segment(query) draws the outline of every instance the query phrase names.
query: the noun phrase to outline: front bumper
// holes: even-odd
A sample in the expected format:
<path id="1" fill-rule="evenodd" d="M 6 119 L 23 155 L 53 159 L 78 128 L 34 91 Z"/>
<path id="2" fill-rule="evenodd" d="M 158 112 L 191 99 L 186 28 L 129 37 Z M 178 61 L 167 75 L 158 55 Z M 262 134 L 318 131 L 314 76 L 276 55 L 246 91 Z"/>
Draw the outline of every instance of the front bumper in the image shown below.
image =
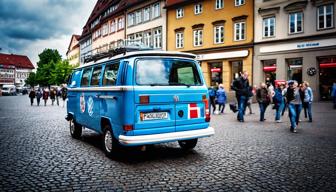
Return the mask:
<path id="1" fill-rule="evenodd" d="M 123 145 L 133 146 L 138 145 L 142 145 L 159 143 L 175 141 L 181 140 L 185 140 L 198 138 L 205 137 L 213 136 L 215 132 L 213 127 L 209 127 L 205 129 L 192 130 L 188 131 L 172 132 L 173 133 L 154 134 L 150 135 L 130 136 L 120 135 L 119 138 L 119 142 Z"/>

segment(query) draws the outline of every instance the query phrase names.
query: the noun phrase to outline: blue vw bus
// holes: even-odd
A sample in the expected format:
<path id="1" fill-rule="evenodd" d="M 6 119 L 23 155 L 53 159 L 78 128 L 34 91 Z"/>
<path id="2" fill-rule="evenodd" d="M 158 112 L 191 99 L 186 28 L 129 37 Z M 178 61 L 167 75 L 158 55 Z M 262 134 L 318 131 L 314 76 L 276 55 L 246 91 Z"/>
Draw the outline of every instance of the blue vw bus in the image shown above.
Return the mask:
<path id="1" fill-rule="evenodd" d="M 120 146 L 141 146 L 160 143 L 177 141 L 182 149 L 191 149 L 196 146 L 198 138 L 206 137 L 214 135 L 214 129 L 209 126 L 210 116 L 208 105 L 209 98 L 206 85 L 200 67 L 193 54 L 161 51 L 133 51 L 94 61 L 75 69 L 69 79 L 68 86 L 67 114 L 66 118 L 70 123 L 70 133 L 73 138 L 80 138 L 84 127 L 91 129 L 102 135 L 105 153 L 109 156 Z"/>

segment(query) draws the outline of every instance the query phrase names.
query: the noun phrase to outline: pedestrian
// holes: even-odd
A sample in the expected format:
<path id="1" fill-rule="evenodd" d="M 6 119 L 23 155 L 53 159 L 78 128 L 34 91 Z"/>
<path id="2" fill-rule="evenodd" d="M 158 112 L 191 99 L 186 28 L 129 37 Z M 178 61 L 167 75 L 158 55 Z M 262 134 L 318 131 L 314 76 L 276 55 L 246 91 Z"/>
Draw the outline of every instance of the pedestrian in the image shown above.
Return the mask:
<path id="1" fill-rule="evenodd" d="M 213 114 L 214 114 L 216 110 L 216 100 L 215 102 L 216 98 L 216 91 L 214 87 L 212 85 L 208 90 L 210 99 L 210 103 L 213 109 L 212 108 Z"/>
<path id="2" fill-rule="evenodd" d="M 46 87 L 43 91 L 43 98 L 45 106 L 46 106 L 49 95 L 49 91 Z"/>
<path id="3" fill-rule="evenodd" d="M 36 92 L 37 106 L 39 106 L 41 97 L 42 97 L 42 93 L 40 88 L 38 88 L 38 90 Z"/>
<path id="4" fill-rule="evenodd" d="M 304 96 L 303 105 L 305 118 L 309 117 L 309 122 L 312 122 L 312 106 L 313 98 L 313 94 L 312 90 L 307 81 L 304 81 L 303 84 L 303 88 Z"/>
<path id="5" fill-rule="evenodd" d="M 285 106 L 285 100 L 283 94 L 285 87 L 286 86 L 282 83 L 279 83 L 277 86 L 277 87 L 274 92 L 273 100 L 273 104 L 274 102 L 276 112 L 275 119 L 276 122 L 279 123 L 281 122 L 280 117 L 283 110 Z"/>
<path id="6" fill-rule="evenodd" d="M 56 90 L 56 101 L 58 107 L 59 105 L 59 97 L 61 97 L 61 91 L 60 87 L 58 87 L 54 90 Z"/>
<path id="7" fill-rule="evenodd" d="M 252 108 L 251 105 L 253 101 L 253 98 L 257 89 L 257 87 L 255 84 L 254 87 L 249 86 L 251 87 L 249 87 L 249 92 L 248 99 L 246 107 L 247 108 L 249 109 L 249 114 L 255 114 L 252 112 Z"/>
<path id="8" fill-rule="evenodd" d="M 333 108 L 336 109 L 336 82 L 334 82 L 331 90 L 331 96 L 333 100 Z"/>
<path id="9" fill-rule="evenodd" d="M 221 84 L 220 83 L 219 88 L 216 94 L 217 102 L 219 105 L 218 111 L 220 111 L 220 113 L 224 113 L 225 105 L 227 98 L 224 88 L 223 84 Z"/>
<path id="10" fill-rule="evenodd" d="M 61 92 L 61 94 L 63 102 L 63 106 L 64 108 L 66 97 L 67 99 L 67 88 L 65 83 L 62 87 Z"/>
<path id="11" fill-rule="evenodd" d="M 248 90 L 249 86 L 248 73 L 247 71 L 244 71 L 241 76 L 234 80 L 232 84 L 232 88 L 236 93 L 236 97 L 238 104 L 238 109 L 237 120 L 240 122 L 244 122 L 244 114 L 248 97 Z"/>
<path id="12" fill-rule="evenodd" d="M 54 105 L 56 94 L 56 90 L 53 88 L 51 88 L 50 91 L 50 98 L 52 102 L 52 107 Z"/>
<path id="13" fill-rule="evenodd" d="M 298 83 L 295 81 L 291 81 L 287 84 L 289 84 L 289 86 L 286 93 L 286 97 L 288 104 L 289 116 L 291 124 L 290 130 L 295 133 L 297 133 L 297 128 L 299 123 L 299 119 L 300 113 L 302 106 L 302 104 L 300 92 L 300 88 L 298 87 Z"/>
<path id="14" fill-rule="evenodd" d="M 259 105 L 260 111 L 260 121 L 262 122 L 266 120 L 265 117 L 265 112 L 267 108 L 267 107 L 270 103 L 270 96 L 265 83 L 261 83 L 259 89 L 257 89 L 256 97 Z"/>
<path id="15" fill-rule="evenodd" d="M 32 88 L 29 94 L 30 102 L 32 107 L 34 100 L 35 96 L 36 96 L 34 88 Z"/>

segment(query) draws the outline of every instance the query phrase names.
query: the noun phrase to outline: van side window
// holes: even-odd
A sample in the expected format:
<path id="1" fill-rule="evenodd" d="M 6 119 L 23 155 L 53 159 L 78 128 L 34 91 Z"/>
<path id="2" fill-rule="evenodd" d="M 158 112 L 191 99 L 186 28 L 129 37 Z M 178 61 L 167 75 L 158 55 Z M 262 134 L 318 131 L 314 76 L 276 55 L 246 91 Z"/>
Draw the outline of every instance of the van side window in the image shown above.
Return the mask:
<path id="1" fill-rule="evenodd" d="M 195 82 L 200 82 L 194 78 L 196 78 L 197 77 L 193 74 L 195 74 L 192 67 L 189 66 L 189 67 L 178 68 L 177 71 L 178 83 L 189 84 L 189 85 L 191 84 L 195 84 Z"/>
<path id="2" fill-rule="evenodd" d="M 92 72 L 91 68 L 86 68 L 88 69 L 84 69 L 81 81 L 81 86 L 89 86 L 89 82 L 91 74 L 91 70 Z"/>
<path id="3" fill-rule="evenodd" d="M 93 70 L 91 80 L 90 86 L 97 86 L 99 85 L 99 81 L 101 76 L 102 68 L 101 66 L 97 66 L 99 67 L 95 67 Z"/>
<path id="4" fill-rule="evenodd" d="M 112 64 L 106 65 L 103 79 L 103 84 L 104 86 L 115 85 L 116 83 L 117 75 L 119 67 L 119 63 L 114 63 L 116 64 Z"/>

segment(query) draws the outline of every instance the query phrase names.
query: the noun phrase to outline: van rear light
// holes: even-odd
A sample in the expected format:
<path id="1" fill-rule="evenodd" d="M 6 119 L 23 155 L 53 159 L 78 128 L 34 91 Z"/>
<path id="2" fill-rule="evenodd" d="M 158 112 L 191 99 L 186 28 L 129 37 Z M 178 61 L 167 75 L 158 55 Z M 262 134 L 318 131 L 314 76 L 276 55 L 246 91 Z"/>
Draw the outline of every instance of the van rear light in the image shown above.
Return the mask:
<path id="1" fill-rule="evenodd" d="M 126 131 L 132 131 L 133 129 L 133 125 L 123 125 L 123 130 Z"/>
<path id="2" fill-rule="evenodd" d="M 207 99 L 206 95 L 203 95 L 202 98 L 203 104 L 204 102 L 205 116 L 205 120 L 206 122 L 210 122 L 211 117 L 210 116 L 209 104 L 209 100 Z"/>
<path id="3" fill-rule="evenodd" d="M 149 102 L 149 96 L 141 96 L 139 97 L 140 101 L 140 104 L 148 104 Z"/>

